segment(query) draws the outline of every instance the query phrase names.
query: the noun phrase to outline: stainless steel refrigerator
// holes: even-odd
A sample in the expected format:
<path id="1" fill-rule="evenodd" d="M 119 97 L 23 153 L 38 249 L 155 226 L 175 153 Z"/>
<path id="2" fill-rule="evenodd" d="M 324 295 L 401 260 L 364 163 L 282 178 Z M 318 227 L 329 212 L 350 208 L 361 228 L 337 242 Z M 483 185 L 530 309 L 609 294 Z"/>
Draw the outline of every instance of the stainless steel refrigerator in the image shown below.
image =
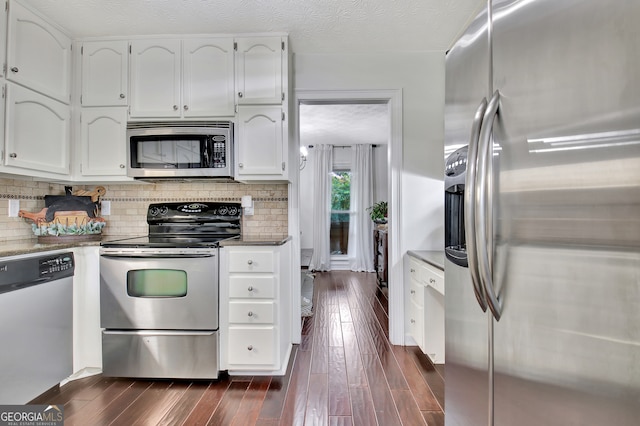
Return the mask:
<path id="1" fill-rule="evenodd" d="M 452 155 L 446 165 L 446 300 L 445 417 L 447 426 L 639 425 L 640 417 L 640 0 L 495 0 L 482 11 L 446 56 L 445 152 Z"/>

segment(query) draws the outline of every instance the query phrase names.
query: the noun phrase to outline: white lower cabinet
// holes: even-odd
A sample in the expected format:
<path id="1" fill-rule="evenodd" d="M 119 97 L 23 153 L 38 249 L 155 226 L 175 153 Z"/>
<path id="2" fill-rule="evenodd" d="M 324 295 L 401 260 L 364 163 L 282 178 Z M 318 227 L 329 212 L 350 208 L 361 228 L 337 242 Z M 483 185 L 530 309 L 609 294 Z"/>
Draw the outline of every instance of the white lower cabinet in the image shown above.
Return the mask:
<path id="1" fill-rule="evenodd" d="M 435 365 L 444 363 L 445 348 L 444 335 L 445 314 L 444 309 L 444 272 L 428 263 L 407 255 L 405 271 L 406 281 L 405 285 L 406 293 L 406 321 L 407 333 Z"/>
<path id="2" fill-rule="evenodd" d="M 292 345 L 290 319 L 291 308 L 290 284 L 288 269 L 288 247 L 284 246 L 233 246 L 223 248 L 221 274 L 221 328 L 223 339 L 223 356 L 230 374 L 246 374 L 250 373 L 279 375 L 284 373 Z"/>

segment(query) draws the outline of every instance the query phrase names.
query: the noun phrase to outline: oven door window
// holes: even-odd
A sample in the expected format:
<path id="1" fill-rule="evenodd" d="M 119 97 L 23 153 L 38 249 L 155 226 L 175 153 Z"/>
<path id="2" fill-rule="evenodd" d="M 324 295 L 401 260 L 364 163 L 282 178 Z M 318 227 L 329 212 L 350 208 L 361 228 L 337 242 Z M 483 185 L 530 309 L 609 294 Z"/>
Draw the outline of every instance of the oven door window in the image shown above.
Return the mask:
<path id="1" fill-rule="evenodd" d="M 170 298 L 185 297 L 187 294 L 187 275 L 186 271 L 169 269 L 145 269 L 141 270 L 131 270 L 127 272 L 127 293 L 130 297 L 155 298 Z"/>

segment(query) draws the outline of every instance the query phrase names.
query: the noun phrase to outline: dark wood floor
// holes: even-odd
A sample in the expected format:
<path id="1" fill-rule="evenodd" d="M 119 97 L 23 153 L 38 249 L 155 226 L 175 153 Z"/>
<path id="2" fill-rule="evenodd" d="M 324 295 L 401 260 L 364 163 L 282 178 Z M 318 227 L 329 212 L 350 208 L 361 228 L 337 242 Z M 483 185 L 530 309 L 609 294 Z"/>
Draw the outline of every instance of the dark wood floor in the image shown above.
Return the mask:
<path id="1" fill-rule="evenodd" d="M 375 274 L 342 272 L 317 273 L 314 291 L 314 315 L 303 320 L 302 342 L 294 348 L 286 376 L 276 377 L 223 375 L 218 382 L 114 379 L 98 376 L 82 379 L 52 389 L 30 402 L 36 404 L 64 404 L 65 425 L 241 425 L 417 425 L 444 426 L 444 383 L 442 366 L 434 367 L 418 348 L 393 346 L 388 341 L 388 306 L 386 296 L 376 288 Z"/>

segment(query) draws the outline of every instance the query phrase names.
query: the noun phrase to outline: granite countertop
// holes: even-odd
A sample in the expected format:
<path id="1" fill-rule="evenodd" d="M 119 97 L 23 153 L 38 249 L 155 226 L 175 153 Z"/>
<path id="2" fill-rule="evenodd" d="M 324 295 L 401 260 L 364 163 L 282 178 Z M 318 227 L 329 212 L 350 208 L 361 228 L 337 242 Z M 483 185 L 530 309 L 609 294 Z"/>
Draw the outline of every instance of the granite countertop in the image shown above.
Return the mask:
<path id="1" fill-rule="evenodd" d="M 76 242 L 70 241 L 55 243 L 42 244 L 37 242 L 37 239 L 30 239 L 3 242 L 0 247 L 0 257 L 4 257 L 43 252 L 61 250 L 84 246 L 98 246 L 101 241 L 90 241 Z"/>
<path id="2" fill-rule="evenodd" d="M 288 235 L 283 235 L 281 236 L 272 236 L 268 237 L 262 236 L 243 236 L 238 239 L 233 239 L 221 241 L 220 244 L 221 247 L 236 246 L 245 246 L 249 245 L 254 246 L 277 246 L 282 245 L 291 240 L 293 238 Z"/>
<path id="3" fill-rule="evenodd" d="M 416 250 L 408 250 L 407 254 L 419 260 L 423 261 L 432 265 L 444 271 L 444 251 L 438 251 Z"/>

